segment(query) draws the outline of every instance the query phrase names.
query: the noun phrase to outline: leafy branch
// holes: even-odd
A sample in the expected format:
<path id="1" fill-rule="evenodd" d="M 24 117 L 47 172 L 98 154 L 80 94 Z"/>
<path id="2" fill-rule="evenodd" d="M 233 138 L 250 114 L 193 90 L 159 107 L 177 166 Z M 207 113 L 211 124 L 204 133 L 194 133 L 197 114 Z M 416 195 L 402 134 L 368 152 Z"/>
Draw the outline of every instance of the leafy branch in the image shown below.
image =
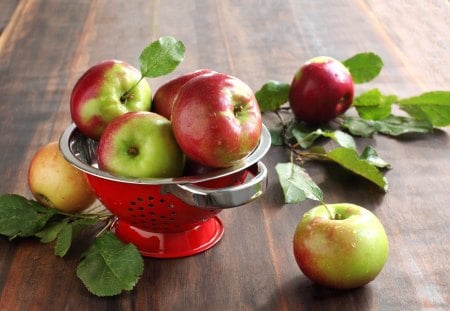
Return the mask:
<path id="1" fill-rule="evenodd" d="M 290 149 L 292 156 L 290 162 L 278 164 L 276 168 L 285 199 L 285 203 L 298 203 L 308 198 L 323 202 L 322 194 L 318 195 L 317 186 L 301 166 L 305 160 L 312 160 L 331 161 L 351 172 L 364 178 L 375 184 L 384 191 L 388 191 L 388 183 L 382 171 L 392 167 L 380 157 L 371 145 L 365 147 L 359 154 L 353 137 L 371 137 L 375 134 L 380 134 L 395 137 L 409 133 L 431 133 L 435 128 L 450 126 L 450 91 L 433 91 L 402 99 L 395 95 L 386 95 L 377 89 L 367 91 L 354 98 L 352 105 L 357 112 L 357 116 L 343 115 L 333 120 L 333 124 L 327 124 L 319 126 L 311 126 L 294 118 L 286 104 L 289 98 L 290 84 L 270 80 L 261 87 L 255 94 L 261 109 L 263 113 L 275 113 L 280 121 L 270 129 L 273 145 L 284 146 Z M 366 83 L 377 77 L 383 67 L 383 63 L 380 57 L 373 52 L 357 54 L 342 62 L 349 70 L 355 83 Z M 323 139 L 333 140 L 338 146 L 327 151 L 323 146 Z M 394 115 L 391 108 L 395 105 L 407 115 Z M 289 119 L 284 118 L 284 112 L 288 112 Z"/>

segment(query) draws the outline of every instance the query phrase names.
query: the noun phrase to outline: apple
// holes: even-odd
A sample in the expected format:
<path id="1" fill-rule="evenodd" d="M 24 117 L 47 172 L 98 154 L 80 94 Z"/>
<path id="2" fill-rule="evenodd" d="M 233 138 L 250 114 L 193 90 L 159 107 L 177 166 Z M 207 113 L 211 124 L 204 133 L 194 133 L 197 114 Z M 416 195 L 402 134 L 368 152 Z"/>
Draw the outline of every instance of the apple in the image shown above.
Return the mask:
<path id="1" fill-rule="evenodd" d="M 97 153 L 99 168 L 113 174 L 125 177 L 162 178 L 178 177 L 182 175 L 184 167 L 185 159 L 184 155 L 177 143 L 174 137 L 170 121 L 164 117 L 152 112 L 130 112 L 116 118 L 108 125 L 99 141 Z"/>
<path id="2" fill-rule="evenodd" d="M 212 70 L 206 69 L 200 69 L 193 72 L 187 73 L 169 81 L 158 88 L 154 95 L 152 103 L 152 111 L 161 115 L 165 117 L 170 120 L 174 100 L 177 96 L 178 92 L 184 84 L 193 78 L 197 76 L 212 72 Z"/>
<path id="3" fill-rule="evenodd" d="M 354 95 L 354 83 L 351 75 L 348 69 L 340 62 L 330 57 L 320 56 L 311 59 L 301 66 L 294 76 L 290 86 L 289 99 L 290 106 L 296 119 L 312 124 L 318 124 L 327 122 L 342 114 L 351 106 Z"/>
<path id="4" fill-rule="evenodd" d="M 344 289 L 349 289 L 362 286 L 373 280 L 381 271 L 387 259 L 388 253 L 388 240 L 383 226 L 377 217 L 370 211 L 360 206 L 347 203 L 320 205 L 310 210 L 304 214 L 295 231 L 293 245 L 295 259 L 302 272 L 315 283 L 331 288 Z"/>
<path id="5" fill-rule="evenodd" d="M 232 166 L 245 157 L 256 147 L 259 141 L 262 128 L 261 113 L 253 92 L 247 84 L 235 77 L 222 73 L 212 72 L 195 77 L 182 86 L 174 102 L 171 117 L 173 132 L 178 143 L 188 158 L 200 164 L 215 168 Z"/>
<path id="6" fill-rule="evenodd" d="M 143 79 L 140 71 L 129 64 L 118 60 L 106 60 L 93 66 L 84 73 L 77 81 L 72 91 L 70 99 L 70 110 L 72 119 L 82 133 L 91 138 L 98 140 L 107 125 L 115 118 L 128 112 L 135 111 L 149 111 L 151 107 L 151 90 L 147 80 Z"/>
<path id="7" fill-rule="evenodd" d="M 37 201 L 45 206 L 58 209 L 64 212 L 73 213 L 78 212 L 90 206 L 96 199 L 95 195 L 88 182 L 85 174 L 67 162 L 60 151 L 58 142 L 54 141 L 45 145 L 35 153 L 30 163 L 28 171 L 28 185 L 31 192 Z"/>

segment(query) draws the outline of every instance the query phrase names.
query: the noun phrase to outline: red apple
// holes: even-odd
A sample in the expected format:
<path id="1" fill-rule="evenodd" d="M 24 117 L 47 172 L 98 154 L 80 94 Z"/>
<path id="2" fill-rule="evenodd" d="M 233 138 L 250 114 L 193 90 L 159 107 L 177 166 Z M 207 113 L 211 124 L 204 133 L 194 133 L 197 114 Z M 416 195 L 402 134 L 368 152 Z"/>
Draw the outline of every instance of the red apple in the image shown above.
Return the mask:
<path id="1" fill-rule="evenodd" d="M 106 126 L 114 119 L 119 116 L 131 111 L 149 111 L 151 106 L 151 90 L 147 81 L 142 78 L 141 72 L 129 64 L 118 60 L 106 60 L 95 65 L 86 71 L 79 79 L 73 88 L 70 100 L 70 108 L 72 120 L 83 134 L 91 138 L 98 140 Z"/>
<path id="2" fill-rule="evenodd" d="M 302 121 L 313 124 L 318 124 L 328 122 L 344 112 L 351 106 L 354 94 L 354 85 L 352 77 L 348 69 L 340 62 L 330 57 L 321 56 L 309 60 L 297 71 L 291 83 L 289 98 L 290 106 L 296 118 Z"/>
<path id="3" fill-rule="evenodd" d="M 28 174 L 28 185 L 31 192 L 38 202 L 48 207 L 52 207 L 65 212 L 72 213 L 78 212 L 90 206 L 96 199 L 84 173 L 77 169 L 65 160 L 59 149 L 59 145 L 57 141 L 47 144 L 37 151 L 29 165 Z"/>
<path id="4" fill-rule="evenodd" d="M 175 137 L 180 146 L 188 158 L 203 165 L 213 167 L 229 167 L 246 157 L 257 145 L 259 141 L 262 127 L 261 114 L 253 92 L 247 84 L 235 77 L 225 74 L 213 72 L 195 77 L 186 83 L 180 90 L 175 100 L 172 112 L 172 125 Z"/>
<path id="5" fill-rule="evenodd" d="M 99 168 L 113 174 L 125 177 L 164 178 L 178 177 L 182 175 L 185 161 L 184 155 L 177 143 L 173 135 L 170 121 L 164 117 L 152 112 L 130 112 L 114 119 L 106 128 L 99 142 L 97 154 L 98 158 Z"/>
<path id="6" fill-rule="evenodd" d="M 201 69 L 193 72 L 187 73 L 169 81 L 158 88 L 154 95 L 152 105 L 152 111 L 161 115 L 165 117 L 170 120 L 173 103 L 181 87 L 187 82 L 193 78 L 200 75 L 213 72 L 208 69 Z"/>
<path id="7" fill-rule="evenodd" d="M 331 288 L 348 289 L 362 286 L 373 280 L 381 271 L 387 259 L 388 253 L 388 240 L 383 226 L 379 220 L 372 212 L 357 205 L 345 203 L 327 204 L 327 208 L 323 205 L 318 206 L 305 213 L 297 227 L 294 236 L 293 246 L 295 258 L 302 272 L 310 279 L 318 284 Z"/>

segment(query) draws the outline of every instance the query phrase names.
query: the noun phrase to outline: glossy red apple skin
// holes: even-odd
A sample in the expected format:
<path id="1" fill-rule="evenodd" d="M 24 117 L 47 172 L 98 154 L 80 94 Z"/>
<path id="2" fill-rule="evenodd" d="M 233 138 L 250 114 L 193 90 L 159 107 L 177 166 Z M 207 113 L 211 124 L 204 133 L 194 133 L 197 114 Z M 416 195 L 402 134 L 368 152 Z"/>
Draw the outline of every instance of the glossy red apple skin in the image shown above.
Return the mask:
<path id="1" fill-rule="evenodd" d="M 173 105 L 171 120 L 175 137 L 178 143 L 188 158 L 200 164 L 211 167 L 229 167 L 246 157 L 258 144 L 262 128 L 261 113 L 253 92 L 247 84 L 235 77 L 221 73 L 209 73 L 193 78 L 181 88 Z"/>
<path id="2" fill-rule="evenodd" d="M 354 97 L 354 83 L 350 73 L 346 67 L 340 62 L 330 57 L 323 56 L 314 58 L 302 65 L 295 75 L 291 83 L 289 98 L 289 102 L 293 113 L 297 119 L 312 124 L 318 124 L 325 123 L 344 113 L 351 105 Z"/>
<path id="3" fill-rule="evenodd" d="M 213 72 L 212 70 L 206 69 L 200 69 L 193 72 L 187 73 L 180 76 L 169 81 L 158 88 L 154 95 L 152 103 L 152 111 L 161 115 L 165 117 L 170 120 L 171 118 L 171 113 L 174 101 L 179 91 L 184 84 L 193 78 L 204 74 Z"/>
<path id="4" fill-rule="evenodd" d="M 149 111 L 151 107 L 151 90 L 148 82 L 144 79 L 137 84 L 141 77 L 140 71 L 129 64 L 120 60 L 110 59 L 98 63 L 88 69 L 78 80 L 72 90 L 70 101 L 70 110 L 72 119 L 82 133 L 91 138 L 98 140 L 108 124 L 117 117 L 128 112 L 137 111 Z M 124 94 L 131 89 L 130 95 L 125 102 L 123 99 Z"/>

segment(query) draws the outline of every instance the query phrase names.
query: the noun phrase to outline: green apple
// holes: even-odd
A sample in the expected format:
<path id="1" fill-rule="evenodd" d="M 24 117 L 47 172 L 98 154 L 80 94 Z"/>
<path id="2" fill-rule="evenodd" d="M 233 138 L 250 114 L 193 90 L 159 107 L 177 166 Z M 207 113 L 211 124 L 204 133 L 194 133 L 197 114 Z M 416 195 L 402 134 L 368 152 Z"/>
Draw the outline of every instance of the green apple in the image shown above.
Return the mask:
<path id="1" fill-rule="evenodd" d="M 70 101 L 70 110 L 72 119 L 82 133 L 91 138 L 98 140 L 106 126 L 115 118 L 128 112 L 135 111 L 149 111 L 151 107 L 151 90 L 147 81 L 143 79 L 140 71 L 129 64 L 118 60 L 105 60 L 91 67 L 79 78 L 72 91 Z"/>
<path id="2" fill-rule="evenodd" d="M 65 212 L 73 213 L 78 212 L 90 206 L 96 199 L 84 173 L 77 169 L 64 159 L 59 149 L 58 142 L 55 141 L 47 144 L 37 151 L 31 160 L 28 171 L 28 185 L 31 192 L 38 202 L 48 207 L 52 207 Z"/>
<path id="3" fill-rule="evenodd" d="M 381 271 L 387 259 L 388 253 L 388 240 L 383 226 L 377 217 L 370 211 L 360 206 L 346 203 L 320 205 L 310 210 L 304 214 L 295 231 L 293 243 L 294 256 L 302 272 L 310 279 L 316 283 L 330 288 L 347 289 L 363 286 L 374 279 Z"/>
<path id="4" fill-rule="evenodd" d="M 99 168 L 113 174 L 125 177 L 150 178 L 168 178 L 181 176 L 184 170 L 185 158 L 173 135 L 171 124 L 169 120 L 162 116 L 152 112 L 129 112 L 113 120 L 106 128 L 99 142 L 98 151 L 98 160 Z"/>

